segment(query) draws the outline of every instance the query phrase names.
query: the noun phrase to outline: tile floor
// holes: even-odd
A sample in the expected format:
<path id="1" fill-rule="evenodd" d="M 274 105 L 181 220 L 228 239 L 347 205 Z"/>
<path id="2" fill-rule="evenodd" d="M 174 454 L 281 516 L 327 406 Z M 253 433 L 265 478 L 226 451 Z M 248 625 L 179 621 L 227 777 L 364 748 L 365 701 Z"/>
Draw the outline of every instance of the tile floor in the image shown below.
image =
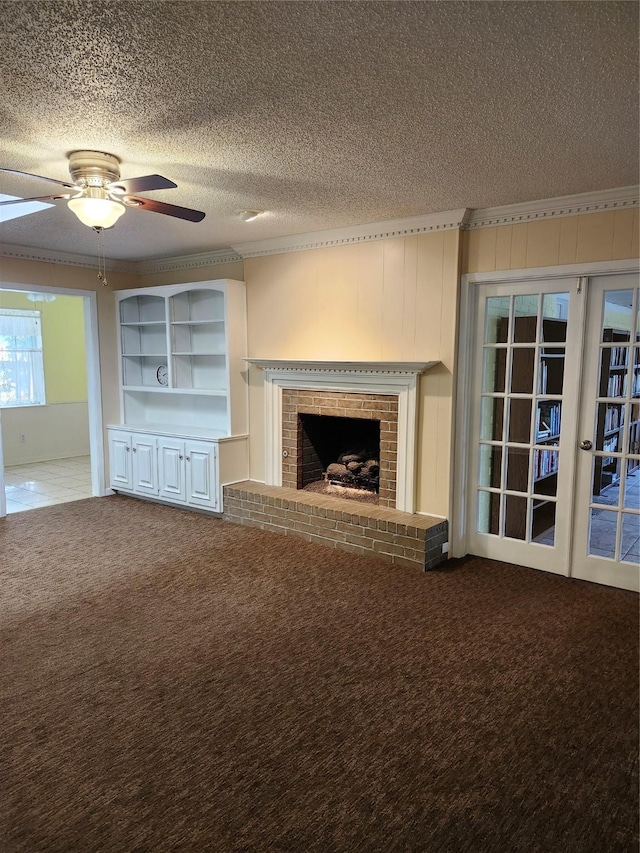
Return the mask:
<path id="1" fill-rule="evenodd" d="M 82 456 L 36 463 L 5 467 L 5 486 L 7 514 L 23 511 L 34 508 L 92 497 L 90 466 L 90 456 Z"/>
<path id="2" fill-rule="evenodd" d="M 617 531 L 618 513 L 608 507 L 618 508 L 620 500 L 620 482 L 603 488 L 600 495 L 594 499 L 600 506 L 592 508 L 590 512 L 589 553 L 598 556 L 614 558 Z M 620 549 L 620 560 L 640 565 L 640 515 L 629 513 L 624 513 L 624 509 L 640 509 L 640 468 L 628 475 L 625 488 Z M 551 526 L 532 539 L 539 544 L 553 546 L 555 538 L 555 527 Z"/>
<path id="3" fill-rule="evenodd" d="M 591 519 L 589 552 L 595 555 L 612 558 L 615 550 L 616 527 L 618 513 L 607 509 L 591 508 Z M 640 563 L 640 516 L 623 513 L 620 558 L 624 562 Z M 640 470 L 636 471 L 627 477 L 624 499 L 624 509 L 640 509 Z M 617 507 L 619 503 L 620 483 L 606 487 L 595 500 L 598 504 Z"/>

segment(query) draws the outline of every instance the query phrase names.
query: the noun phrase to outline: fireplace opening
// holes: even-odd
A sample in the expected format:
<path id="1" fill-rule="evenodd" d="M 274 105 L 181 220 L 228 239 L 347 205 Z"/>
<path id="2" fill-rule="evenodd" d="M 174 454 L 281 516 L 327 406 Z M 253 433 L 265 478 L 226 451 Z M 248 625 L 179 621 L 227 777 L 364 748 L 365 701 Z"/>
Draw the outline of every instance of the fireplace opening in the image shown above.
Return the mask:
<path id="1" fill-rule="evenodd" d="M 299 413 L 299 449 L 298 488 L 331 493 L 376 503 L 380 480 L 380 420 L 307 414 Z"/>

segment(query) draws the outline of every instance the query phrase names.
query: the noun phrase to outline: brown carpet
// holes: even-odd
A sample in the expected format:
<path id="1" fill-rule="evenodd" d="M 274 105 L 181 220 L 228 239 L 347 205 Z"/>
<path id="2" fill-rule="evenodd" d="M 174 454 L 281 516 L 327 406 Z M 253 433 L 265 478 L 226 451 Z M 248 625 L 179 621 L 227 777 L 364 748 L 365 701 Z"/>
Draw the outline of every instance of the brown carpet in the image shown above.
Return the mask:
<path id="1" fill-rule="evenodd" d="M 634 594 L 473 558 L 450 570 L 424 574 L 183 511 L 115 496 L 34 510 L 0 519 L 2 634 L 0 825 L 2 853 L 76 852 L 159 853 L 166 851 L 499 851 L 628 851 L 637 849 L 637 702 L 638 608 Z"/>

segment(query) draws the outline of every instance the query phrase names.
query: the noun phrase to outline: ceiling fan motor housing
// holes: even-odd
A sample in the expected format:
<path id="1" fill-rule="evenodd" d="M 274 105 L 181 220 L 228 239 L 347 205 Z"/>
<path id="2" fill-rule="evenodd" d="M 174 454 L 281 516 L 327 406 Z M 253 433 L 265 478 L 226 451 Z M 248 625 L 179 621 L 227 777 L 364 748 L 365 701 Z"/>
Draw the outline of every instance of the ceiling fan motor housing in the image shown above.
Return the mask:
<path id="1" fill-rule="evenodd" d="M 120 176 L 120 164 L 119 159 L 108 153 L 82 150 L 73 152 L 69 156 L 69 171 L 75 186 L 82 187 L 104 187 L 119 180 Z"/>

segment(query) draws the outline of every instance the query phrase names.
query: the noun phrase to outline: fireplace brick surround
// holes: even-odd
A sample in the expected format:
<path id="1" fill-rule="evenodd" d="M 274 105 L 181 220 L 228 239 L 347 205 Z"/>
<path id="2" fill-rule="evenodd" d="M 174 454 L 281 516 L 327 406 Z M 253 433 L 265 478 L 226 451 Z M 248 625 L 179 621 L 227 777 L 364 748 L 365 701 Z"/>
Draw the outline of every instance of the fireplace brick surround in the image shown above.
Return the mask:
<path id="1" fill-rule="evenodd" d="M 384 560 L 391 564 L 430 570 L 447 560 L 448 523 L 446 519 L 415 513 L 416 469 L 417 382 L 419 375 L 439 362 L 334 362 L 247 358 L 247 362 L 264 370 L 265 428 L 265 482 L 247 481 L 223 486 L 223 516 L 225 520 L 282 534 L 300 537 L 310 542 Z M 380 422 L 380 488 L 378 505 L 301 489 L 302 448 L 300 414 L 375 420 Z"/>
<path id="2" fill-rule="evenodd" d="M 302 450 L 301 431 L 298 419 L 298 414 L 312 414 L 328 416 L 380 420 L 380 483 L 378 506 L 393 508 L 396 504 L 396 494 L 398 410 L 398 397 L 393 395 L 287 389 L 282 390 L 282 444 L 283 452 L 282 475 L 282 486 L 293 489 L 300 488 L 299 477 Z"/>

